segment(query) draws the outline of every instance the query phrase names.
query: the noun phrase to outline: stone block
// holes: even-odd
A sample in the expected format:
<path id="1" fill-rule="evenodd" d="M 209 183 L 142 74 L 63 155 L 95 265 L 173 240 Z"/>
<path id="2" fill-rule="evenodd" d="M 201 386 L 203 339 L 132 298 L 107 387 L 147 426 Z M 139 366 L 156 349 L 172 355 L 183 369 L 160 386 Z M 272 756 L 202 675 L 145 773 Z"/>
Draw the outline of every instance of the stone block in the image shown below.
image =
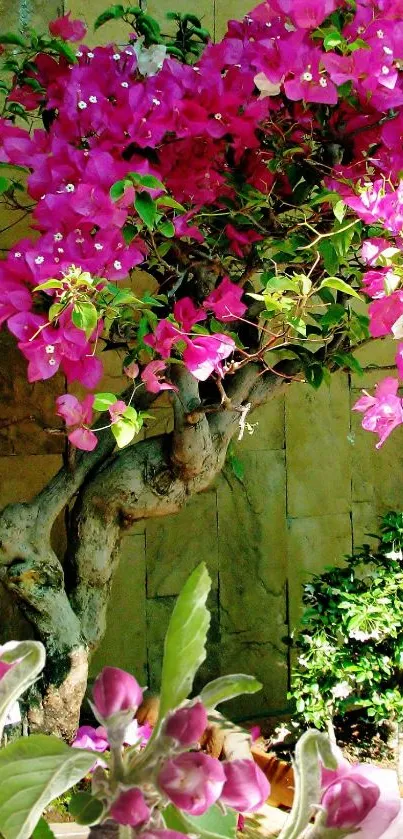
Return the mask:
<path id="1" fill-rule="evenodd" d="M 31 500 L 48 482 L 56 473 L 62 465 L 62 458 L 57 455 L 44 455 L 28 456 L 18 455 L 20 456 L 0 457 L 0 508 L 9 504 Z"/>
<path id="2" fill-rule="evenodd" d="M 302 585 L 309 581 L 312 574 L 320 573 L 327 567 L 341 564 L 345 555 L 351 553 L 352 547 L 352 534 L 350 514 L 338 514 L 296 519 L 290 519 L 288 525 L 288 570 L 290 627 L 292 631 L 298 628 L 302 610 Z"/>
<path id="3" fill-rule="evenodd" d="M 287 497 L 287 512 L 292 518 L 349 512 L 351 504 L 351 469 L 350 418 L 348 378 L 341 374 L 334 377 L 330 388 L 324 386 L 315 392 L 311 387 L 297 384 L 292 386 L 286 396 Z"/>
<path id="4" fill-rule="evenodd" d="M 378 540 L 371 534 L 375 534 L 379 531 L 380 519 L 379 512 L 374 504 L 369 502 L 361 502 L 352 504 L 352 516 L 353 546 L 356 550 L 364 544 L 368 544 L 372 547 L 376 548 L 378 544 Z"/>
<path id="5" fill-rule="evenodd" d="M 147 587 L 147 598 L 178 595 L 188 577 L 200 562 L 206 561 L 215 589 L 217 585 L 218 563 L 216 494 L 213 489 L 191 498 L 188 503 L 177 515 L 166 518 L 156 518 L 148 521 L 146 527 Z"/>
<path id="6" fill-rule="evenodd" d="M 215 0 L 215 20 L 214 37 L 216 41 L 221 39 L 225 33 L 227 26 L 228 19 L 240 19 L 252 9 L 254 4 L 249 1 L 251 0 L 231 0 L 231 4 L 226 0 Z"/>
<path id="7" fill-rule="evenodd" d="M 133 673 L 141 684 L 147 683 L 146 623 L 145 592 L 146 571 L 145 566 L 145 536 L 129 534 L 125 536 L 122 542 L 119 566 L 115 574 L 107 615 L 107 629 L 100 645 L 91 660 L 90 676 L 95 677 L 102 667 L 108 665 L 123 668 Z"/>
<path id="8" fill-rule="evenodd" d="M 257 641 L 252 632 L 249 637 L 242 635 L 227 635 L 223 637 L 220 649 L 220 675 L 235 673 L 245 673 L 255 676 L 262 684 L 262 690 L 252 695 L 241 696 L 224 704 L 221 709 L 223 713 L 231 719 L 246 720 L 254 716 L 284 713 L 287 707 L 288 673 L 288 663 L 285 645 L 281 644 L 281 633 L 277 632 L 278 643 L 267 641 Z M 267 611 L 261 615 L 262 622 L 270 622 L 274 615 Z M 286 635 L 283 627 L 282 635 Z"/>
<path id="9" fill-rule="evenodd" d="M 251 425 L 255 426 L 252 434 L 245 432 L 242 440 L 235 443 L 235 449 L 238 456 L 242 462 L 244 457 L 247 457 L 249 452 L 258 451 L 265 451 L 279 449 L 283 449 L 285 445 L 285 411 L 284 396 L 275 399 L 260 407 L 250 414 L 247 418 Z"/>
<path id="10" fill-rule="evenodd" d="M 0 388 L 1 392 L 0 413 L 0 455 L 20 455 L 55 454 L 64 450 L 65 436 L 61 432 L 62 422 L 55 414 L 55 398 L 64 391 L 64 378 L 58 374 L 49 380 L 32 383 L 27 382 L 27 362 L 18 349 L 14 337 L 4 329 L 0 336 Z"/>

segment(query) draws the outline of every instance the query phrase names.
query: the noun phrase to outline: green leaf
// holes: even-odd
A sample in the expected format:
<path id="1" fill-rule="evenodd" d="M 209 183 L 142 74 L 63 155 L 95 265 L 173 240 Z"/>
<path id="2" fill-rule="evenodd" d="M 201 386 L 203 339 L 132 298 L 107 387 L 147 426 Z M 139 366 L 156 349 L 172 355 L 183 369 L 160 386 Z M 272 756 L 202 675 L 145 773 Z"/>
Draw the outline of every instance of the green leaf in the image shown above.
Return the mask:
<path id="1" fill-rule="evenodd" d="M 170 196 L 162 196 L 157 199 L 157 203 L 158 207 L 169 207 L 180 210 L 181 212 L 185 213 L 185 207 Z"/>
<path id="2" fill-rule="evenodd" d="M 89 793 L 87 792 L 78 792 L 72 796 L 69 805 L 69 812 L 77 823 L 81 825 L 93 825 L 97 823 L 102 816 L 104 809 L 102 802 Z"/>
<path id="3" fill-rule="evenodd" d="M 112 185 L 110 189 L 110 196 L 113 201 L 119 200 L 123 195 L 127 186 L 130 185 L 130 182 L 126 180 L 119 180 Z"/>
<path id="4" fill-rule="evenodd" d="M 147 192 L 141 192 L 136 195 L 135 202 L 135 208 L 139 216 L 149 229 L 153 228 L 157 212 L 157 207 L 155 202 Z"/>
<path id="5" fill-rule="evenodd" d="M 347 283 L 343 280 L 337 277 L 329 277 L 321 282 L 320 288 L 330 288 L 344 293 L 354 297 L 362 301 L 361 295 Z"/>
<path id="6" fill-rule="evenodd" d="M 1 176 L 0 179 L 0 194 L 4 194 L 10 187 L 11 186 L 11 182 L 8 178 Z"/>
<path id="7" fill-rule="evenodd" d="M 136 430 L 135 426 L 131 421 L 127 421 L 123 418 L 118 421 L 112 424 L 111 429 L 113 435 L 119 448 L 123 448 L 129 444 L 132 440 L 136 434 Z"/>
<path id="8" fill-rule="evenodd" d="M 38 822 L 32 833 L 31 839 L 55 839 L 55 835 L 51 829 L 49 825 L 43 817 L 41 817 Z"/>
<path id="9" fill-rule="evenodd" d="M 0 34 L 0 44 L 15 45 L 19 46 L 23 48 L 27 48 L 27 44 L 25 40 L 17 33 L 11 32 L 8 32 Z"/>
<path id="10" fill-rule="evenodd" d="M 48 289 L 52 289 L 63 288 L 63 283 L 60 281 L 56 279 L 50 279 L 40 284 L 33 289 L 34 292 L 37 291 Z"/>
<path id="11" fill-rule="evenodd" d="M 134 183 L 137 183 L 149 189 L 162 190 L 166 193 L 166 188 L 160 180 L 154 176 L 149 174 L 143 175 L 133 172 L 128 173 L 128 177 L 130 177 Z"/>
<path id="12" fill-rule="evenodd" d="M 46 656 L 44 647 L 40 642 L 32 641 L 19 642 L 13 649 L 5 650 L 0 657 L 3 662 L 14 665 L 5 673 L 0 681 L 0 741 L 2 736 L 3 729 L 9 706 L 19 698 L 35 680 L 44 668 Z M 2 824 L 0 818 L 1 832 Z M 0 751 L 0 755 L 4 753 Z"/>
<path id="13" fill-rule="evenodd" d="M 170 621 L 165 639 L 160 699 L 159 721 L 154 731 L 157 731 L 162 720 L 169 711 L 179 706 L 188 696 L 192 688 L 194 678 L 197 671 L 206 656 L 206 641 L 208 629 L 210 622 L 210 615 L 205 603 L 211 587 L 211 581 L 204 562 L 195 569 L 188 579 L 177 599 Z"/>
<path id="14" fill-rule="evenodd" d="M 91 334 L 97 326 L 98 318 L 97 310 L 93 304 L 88 302 L 77 302 L 74 306 L 72 313 L 72 321 L 76 327 L 84 331 L 88 337 Z"/>
<path id="15" fill-rule="evenodd" d="M 334 215 L 339 222 L 340 223 L 342 223 L 343 219 L 344 219 L 347 207 L 346 207 L 345 203 L 341 200 L 334 205 L 333 210 Z"/>
<path id="16" fill-rule="evenodd" d="M 253 694 L 261 690 L 262 684 L 252 676 L 241 674 L 232 674 L 220 677 L 207 684 L 201 691 L 200 698 L 207 709 L 213 709 L 222 702 L 230 700 L 240 695 L 247 694 Z"/>
<path id="17" fill-rule="evenodd" d="M 104 12 L 99 15 L 95 21 L 94 26 L 94 31 L 95 31 L 107 22 L 121 18 L 125 14 L 125 10 L 123 6 L 119 4 L 115 4 L 107 8 Z"/>
<path id="18" fill-rule="evenodd" d="M 53 39 L 50 43 L 50 47 L 60 55 L 67 59 L 69 63 L 76 64 L 77 62 L 77 58 L 75 52 L 71 46 L 64 41 L 56 39 Z"/>
<path id="19" fill-rule="evenodd" d="M 304 370 L 304 376 L 308 384 L 315 389 L 318 389 L 322 383 L 324 375 L 324 369 L 322 365 L 318 363 L 307 366 Z"/>
<path id="20" fill-rule="evenodd" d="M 175 236 L 175 228 L 172 222 L 168 221 L 167 221 L 160 224 L 158 230 L 161 234 L 168 238 L 171 238 Z"/>
<path id="21" fill-rule="evenodd" d="M 93 406 L 94 410 L 101 412 L 107 410 L 109 406 L 113 404 L 117 401 L 117 397 L 113 393 L 103 392 L 95 394 L 94 399 Z"/>
<path id="22" fill-rule="evenodd" d="M 0 817 L 1 833 L 5 839 L 26 839 L 30 837 L 43 811 L 48 804 L 70 788 L 88 774 L 96 758 L 96 753 L 71 748 L 55 737 L 43 735 L 33 735 L 13 742 L 0 752 Z"/>
<path id="23" fill-rule="evenodd" d="M 328 308 L 325 313 L 320 320 L 320 324 L 323 330 L 327 330 L 341 322 L 346 316 L 346 311 L 345 307 L 341 304 L 332 303 Z"/>
<path id="24" fill-rule="evenodd" d="M 51 305 L 48 312 L 48 317 L 49 321 L 52 321 L 58 318 L 62 311 L 66 308 L 65 304 L 57 304 L 57 303 Z"/>
<path id="25" fill-rule="evenodd" d="M 332 31 L 327 34 L 324 39 L 323 44 L 326 51 L 332 50 L 341 45 L 345 42 L 345 41 L 341 34 L 336 31 Z"/>
<path id="26" fill-rule="evenodd" d="M 351 353 L 335 353 L 332 357 L 333 361 L 339 366 L 343 368 L 347 368 L 351 370 L 360 376 L 362 376 L 364 371 L 360 363 L 356 357 Z"/>
<path id="27" fill-rule="evenodd" d="M 169 829 L 178 831 L 182 833 L 195 835 L 201 839 L 231 839 L 235 839 L 237 821 L 238 817 L 235 811 L 228 809 L 225 814 L 217 805 L 213 805 L 208 811 L 201 816 L 197 817 L 188 815 L 176 809 L 173 805 L 169 805 L 163 812 L 164 820 Z"/>

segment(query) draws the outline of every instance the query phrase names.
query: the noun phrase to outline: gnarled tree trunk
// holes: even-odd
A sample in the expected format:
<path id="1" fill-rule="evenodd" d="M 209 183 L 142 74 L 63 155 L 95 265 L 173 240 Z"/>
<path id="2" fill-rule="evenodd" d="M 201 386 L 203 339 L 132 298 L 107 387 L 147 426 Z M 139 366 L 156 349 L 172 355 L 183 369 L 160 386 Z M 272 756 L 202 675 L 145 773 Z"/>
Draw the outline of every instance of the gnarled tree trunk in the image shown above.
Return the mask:
<path id="1" fill-rule="evenodd" d="M 140 519 L 170 515 L 179 511 L 190 496 L 207 489 L 224 464 L 228 444 L 242 424 L 249 409 L 282 392 L 288 380 L 267 372 L 263 377 L 259 365 L 248 364 L 231 377 L 228 392 L 217 405 L 202 405 L 197 380 L 183 368 L 177 368 L 175 376 L 178 392 L 174 396 L 174 429 L 172 433 L 144 440 L 115 453 L 113 438 L 109 431 L 101 432 L 99 445 L 93 452 L 80 455 L 73 470 L 65 466 L 31 503 L 7 506 L 0 516 L 0 579 L 33 626 L 36 636 L 45 643 L 48 659 L 43 694 L 39 706 L 30 710 L 31 729 L 55 733 L 68 738 L 72 737 L 78 722 L 80 706 L 86 689 L 89 656 L 99 643 L 105 630 L 106 611 L 114 573 L 118 564 L 120 539 L 123 531 Z M 51 547 L 51 530 L 57 516 L 74 497 L 75 501 L 70 518 L 67 556 L 63 567 Z"/>

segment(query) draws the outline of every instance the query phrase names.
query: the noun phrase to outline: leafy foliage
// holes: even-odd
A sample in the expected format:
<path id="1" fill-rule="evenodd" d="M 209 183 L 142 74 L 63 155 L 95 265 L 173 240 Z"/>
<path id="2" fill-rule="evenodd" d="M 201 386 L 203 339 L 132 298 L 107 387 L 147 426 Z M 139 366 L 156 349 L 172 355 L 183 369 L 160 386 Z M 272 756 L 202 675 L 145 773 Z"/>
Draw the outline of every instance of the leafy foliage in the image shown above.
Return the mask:
<path id="1" fill-rule="evenodd" d="M 306 608 L 302 618 L 302 629 L 295 640 L 295 647 L 298 652 L 298 663 L 293 672 L 291 697 L 295 700 L 297 715 L 307 723 L 322 728 L 335 716 L 360 708 L 363 716 L 377 723 L 394 719 L 402 721 L 403 715 L 403 513 L 390 513 L 383 518 L 377 551 L 365 545 L 353 555 L 346 558 L 344 565 L 326 570 L 304 586 L 303 600 Z"/>

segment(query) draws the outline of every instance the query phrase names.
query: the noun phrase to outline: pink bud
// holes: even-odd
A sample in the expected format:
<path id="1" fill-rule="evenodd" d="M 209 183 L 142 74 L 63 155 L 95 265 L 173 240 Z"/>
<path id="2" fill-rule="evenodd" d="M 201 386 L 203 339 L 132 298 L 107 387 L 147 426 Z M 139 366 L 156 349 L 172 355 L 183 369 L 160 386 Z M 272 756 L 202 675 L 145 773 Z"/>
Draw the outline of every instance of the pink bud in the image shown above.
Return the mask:
<path id="1" fill-rule="evenodd" d="M 165 727 L 165 734 L 175 739 L 183 746 L 189 746 L 198 742 L 206 728 L 208 723 L 206 710 L 200 701 L 193 705 L 181 708 L 168 717 Z"/>
<path id="2" fill-rule="evenodd" d="M 125 825 L 137 826 L 145 822 L 150 818 L 151 812 L 146 803 L 140 789 L 136 788 L 132 788 L 120 794 L 118 798 L 112 805 L 109 812 L 110 817 L 120 824 Z"/>
<path id="3" fill-rule="evenodd" d="M 7 662 L 0 661 L 0 681 L 6 674 L 6 673 L 15 665 L 6 663 Z"/>
<path id="4" fill-rule="evenodd" d="M 139 371 L 139 367 L 137 363 L 136 362 L 132 362 L 123 368 L 126 375 L 130 378 L 134 379 L 138 377 Z"/>
<path id="5" fill-rule="evenodd" d="M 327 810 L 326 826 L 344 829 L 357 827 L 375 806 L 380 796 L 380 788 L 370 780 L 356 773 L 352 773 L 339 778 L 327 787 L 322 797 L 321 805 Z"/>
<path id="6" fill-rule="evenodd" d="M 189 752 L 169 760 L 165 763 L 158 777 L 158 783 L 162 791 L 168 796 L 175 806 L 195 816 L 203 814 L 209 807 L 217 801 L 221 794 L 225 780 L 225 774 L 222 764 L 216 759 L 203 753 Z"/>
<path id="7" fill-rule="evenodd" d="M 105 667 L 101 672 L 95 681 L 93 688 L 93 698 L 96 709 L 102 718 L 106 719 L 119 712 L 128 710 L 132 710 L 134 715 L 136 710 L 141 704 L 143 696 L 142 691 L 135 678 L 130 674 L 119 668 L 109 667 Z"/>
<path id="8" fill-rule="evenodd" d="M 240 812 L 253 812 L 259 809 L 266 801 L 270 793 L 270 784 L 263 772 L 252 759 L 239 759 L 223 763 L 226 779 L 220 800 L 226 805 Z"/>

